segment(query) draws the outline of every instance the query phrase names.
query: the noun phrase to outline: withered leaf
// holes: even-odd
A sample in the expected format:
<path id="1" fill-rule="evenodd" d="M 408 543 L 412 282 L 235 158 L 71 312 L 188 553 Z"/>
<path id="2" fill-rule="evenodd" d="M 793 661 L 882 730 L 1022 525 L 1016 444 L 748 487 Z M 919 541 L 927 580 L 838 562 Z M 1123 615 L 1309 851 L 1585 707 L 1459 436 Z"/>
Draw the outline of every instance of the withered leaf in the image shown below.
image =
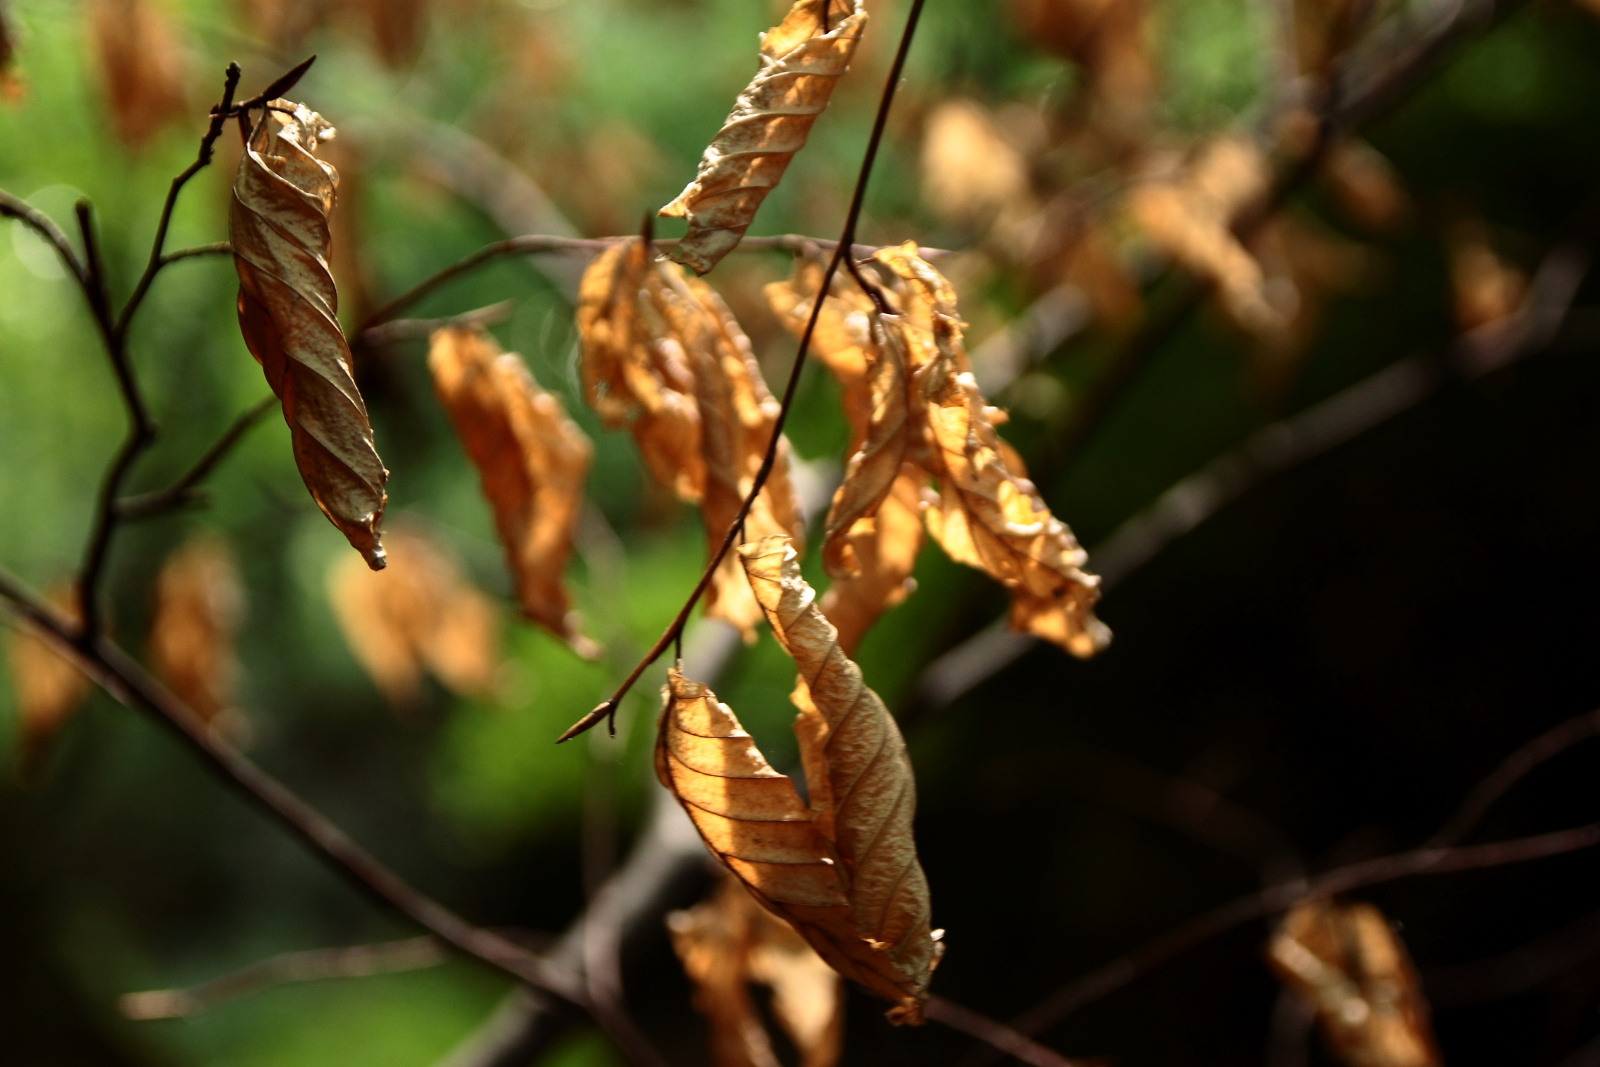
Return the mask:
<path id="1" fill-rule="evenodd" d="M 1299 904 L 1286 915 L 1268 946 L 1268 961 L 1278 976 L 1315 1015 L 1334 1053 L 1350 1067 L 1439 1067 L 1441 1060 L 1431 1030 L 1427 1001 L 1404 947 L 1379 910 L 1368 904 L 1316 900 Z"/>
<path id="2" fill-rule="evenodd" d="M 969 368 L 952 286 L 910 246 L 880 250 L 876 258 L 902 280 L 902 314 L 882 317 L 889 326 L 898 321 L 909 359 L 911 406 L 922 439 L 911 454 L 940 485 L 936 500 L 923 512 L 929 532 L 951 558 L 984 571 L 1008 588 L 1012 597 L 1010 626 L 1050 641 L 1079 657 L 1092 655 L 1107 644 L 1111 634 L 1091 612 L 1098 595 L 1098 579 L 1082 570 L 1087 558 L 1070 529 L 1051 513 L 1028 478 L 1021 457 L 996 434 L 1004 413 L 988 406 Z"/>
<path id="3" fill-rule="evenodd" d="M 22 83 L 15 70 L 16 54 L 16 35 L 8 7 L 8 0 L 0 0 L 0 101 L 14 101 L 22 97 Z"/>
<path id="4" fill-rule="evenodd" d="M 372 572 L 348 555 L 333 563 L 325 579 L 330 603 L 348 647 L 392 707 L 401 711 L 416 705 L 424 669 L 452 691 L 465 696 L 490 695 L 498 682 L 500 659 L 499 623 L 492 603 L 466 579 L 455 557 L 430 537 L 403 526 L 390 534 L 391 566 L 381 573 Z"/>
<path id="5" fill-rule="evenodd" d="M 692 379 L 681 344 L 664 334 L 654 308 L 664 287 L 663 276 L 642 240 L 619 243 L 596 258 L 581 279 L 576 317 L 581 349 L 581 371 L 586 399 L 609 428 L 629 425 L 640 453 L 656 480 L 688 503 L 700 503 L 706 476 L 700 454 L 700 416 L 694 400 Z"/>
<path id="6" fill-rule="evenodd" d="M 672 255 L 702 275 L 738 244 L 766 195 L 781 179 L 794 154 L 802 148 L 817 117 L 825 110 L 838 79 L 846 72 L 868 18 L 860 0 L 797 0 L 781 23 L 761 36 L 760 69 L 735 102 L 734 108 L 703 154 L 696 177 L 677 198 L 659 210 L 660 216 L 688 218 L 689 230 Z"/>
<path id="7" fill-rule="evenodd" d="M 481 480 L 511 572 L 517 599 L 523 613 L 569 643 L 579 654 L 593 659 L 599 649 L 583 634 L 561 576 L 570 555 L 592 451 L 590 442 L 564 412 L 560 399 L 539 387 L 518 355 L 502 353 L 492 337 L 480 328 L 451 326 L 434 331 L 428 359 L 435 390 Z"/>
<path id="8" fill-rule="evenodd" d="M 707 1019 L 713 1063 L 720 1067 L 778 1067 L 779 1063 L 750 993 L 751 983 L 762 983 L 773 989 L 772 1012 L 801 1054 L 801 1067 L 830 1067 L 837 1062 L 841 1044 L 843 999 L 840 978 L 793 929 L 758 905 L 736 879 L 728 875 L 720 880 L 705 900 L 691 908 L 668 914 L 667 923 L 675 951 L 695 988 L 694 1006 Z"/>
<path id="9" fill-rule="evenodd" d="M 332 136 L 332 127 L 305 106 L 279 99 L 270 103 L 254 127 L 234 180 L 229 229 L 240 286 L 238 312 L 245 343 L 263 368 L 269 386 L 280 399 L 300 474 L 317 505 L 374 569 L 383 568 L 385 557 L 378 528 L 387 499 L 384 488 L 388 472 L 376 453 L 365 405 L 352 376 L 350 349 L 336 319 L 338 297 L 328 266 L 329 242 L 328 217 L 335 201 L 338 173 L 315 155 L 318 145 Z"/>
<path id="10" fill-rule="evenodd" d="M 854 574 L 832 578 L 819 609 L 837 629 L 840 648 L 848 655 L 853 654 L 863 636 L 883 613 L 904 601 L 915 590 L 916 582 L 911 578 L 923 541 L 922 488 L 927 482 L 926 474 L 913 464 L 903 464 L 891 487 L 871 516 L 856 520 L 843 537 L 858 571 Z"/>
<path id="11" fill-rule="evenodd" d="M 6 633 L 5 652 L 17 709 L 18 743 L 23 774 L 30 775 L 37 770 L 61 726 L 83 702 L 91 688 L 90 680 L 42 639 L 25 630 L 17 629 Z M 78 602 L 69 583 L 59 583 L 49 590 L 46 597 L 51 606 L 74 623 L 78 623 Z"/>
<path id="12" fill-rule="evenodd" d="M 152 665 L 168 686 L 204 721 L 211 724 L 233 708 L 232 691 L 238 667 L 234 654 L 234 639 L 243 616 L 244 594 L 234 558 L 225 540 L 215 534 L 201 534 L 181 546 L 167 558 L 157 578 L 148 648 Z"/>
<path id="13" fill-rule="evenodd" d="M 811 339 L 810 356 L 825 365 L 840 384 L 842 408 L 851 432 L 849 448 L 853 454 L 865 439 L 872 409 L 871 391 L 866 373 L 873 343 L 869 315 L 874 305 L 857 287 L 843 284 L 836 278 L 819 316 Z M 812 310 L 812 299 L 820 284 L 825 266 L 816 256 L 797 257 L 791 280 L 770 283 L 763 292 L 775 317 L 795 339 L 802 337 Z"/>
<path id="14" fill-rule="evenodd" d="M 1480 216 L 1469 214 L 1457 219 L 1448 229 L 1447 242 L 1456 321 L 1463 331 L 1498 321 L 1512 314 L 1520 307 L 1527 288 L 1526 275 L 1514 265 L 1502 259 L 1493 247 L 1489 228 Z"/>
<path id="15" fill-rule="evenodd" d="M 103 86 L 114 132 L 127 147 L 142 148 L 164 125 L 185 114 L 187 107 L 184 88 L 183 54 L 170 21 L 156 0 L 92 0 L 88 13 L 91 34 L 102 72 Z"/>
<path id="16" fill-rule="evenodd" d="M 1035 210 L 1026 159 L 1003 135 L 986 109 L 971 99 L 955 97 L 941 102 L 927 117 L 920 161 L 921 185 L 924 198 L 939 217 L 956 225 L 984 225 L 1000 215 Z"/>

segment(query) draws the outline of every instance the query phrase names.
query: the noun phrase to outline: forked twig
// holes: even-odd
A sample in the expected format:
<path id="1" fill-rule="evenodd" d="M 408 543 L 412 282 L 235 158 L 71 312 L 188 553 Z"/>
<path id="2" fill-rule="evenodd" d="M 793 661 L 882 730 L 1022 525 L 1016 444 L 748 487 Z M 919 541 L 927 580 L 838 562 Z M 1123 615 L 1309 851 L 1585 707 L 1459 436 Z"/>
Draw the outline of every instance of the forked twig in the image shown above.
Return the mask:
<path id="1" fill-rule="evenodd" d="M 114 512 L 119 521 L 137 521 L 168 512 L 200 499 L 203 493 L 199 485 L 257 421 L 278 404 L 275 396 L 267 396 L 239 415 L 194 465 L 167 488 L 121 499 L 116 502 Z"/>

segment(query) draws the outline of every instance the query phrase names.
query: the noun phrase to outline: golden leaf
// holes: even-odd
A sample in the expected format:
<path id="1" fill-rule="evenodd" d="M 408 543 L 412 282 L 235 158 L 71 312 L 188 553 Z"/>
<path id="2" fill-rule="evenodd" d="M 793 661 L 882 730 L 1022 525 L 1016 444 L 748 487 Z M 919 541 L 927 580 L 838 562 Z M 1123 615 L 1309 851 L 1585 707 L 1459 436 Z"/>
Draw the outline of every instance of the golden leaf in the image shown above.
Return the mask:
<path id="1" fill-rule="evenodd" d="M 995 433 L 1004 413 L 987 405 L 968 366 L 953 287 L 910 246 L 881 250 L 875 257 L 903 281 L 901 315 L 883 318 L 899 320 L 909 354 L 911 405 L 923 443 L 910 453 L 939 483 L 938 499 L 923 512 L 929 532 L 951 558 L 984 571 L 1011 591 L 1011 627 L 1051 641 L 1079 657 L 1092 655 L 1108 644 L 1110 633 L 1091 612 L 1098 597 L 1098 579 L 1082 570 L 1087 557 L 1069 528 L 1053 516 L 1028 478 L 1021 457 Z"/>
<path id="2" fill-rule="evenodd" d="M 1521 306 L 1527 287 L 1526 275 L 1517 267 L 1501 258 L 1492 245 L 1489 228 L 1480 216 L 1469 214 L 1457 219 L 1447 233 L 1450 273 L 1454 296 L 1454 307 L 1457 324 L 1464 331 L 1498 321 L 1512 314 Z"/>
<path id="3" fill-rule="evenodd" d="M 1002 214 L 1032 209 L 1032 191 L 1025 158 L 1001 133 L 990 114 L 979 104 L 967 98 L 952 98 L 937 104 L 926 121 L 920 164 L 922 194 L 937 215 L 946 221 L 960 225 L 982 225 Z"/>
<path id="4" fill-rule="evenodd" d="M 1265 193 L 1267 180 L 1266 162 L 1260 150 L 1246 137 L 1223 134 L 1202 147 L 1188 166 L 1166 175 L 1155 174 L 1134 186 L 1127 196 L 1133 219 L 1155 245 L 1193 272 L 1214 282 L 1230 315 L 1251 332 L 1267 332 L 1281 327 L 1284 315 L 1269 297 L 1261 265 L 1233 233 L 1232 226 L 1237 214 Z"/>
<path id="5" fill-rule="evenodd" d="M 865 439 L 872 410 L 871 390 L 866 376 L 872 343 L 869 315 L 874 305 L 856 286 L 843 284 L 836 278 L 821 312 L 811 340 L 810 355 L 826 366 L 840 384 L 842 408 L 851 432 L 849 449 L 853 454 Z M 797 257 L 792 279 L 767 285 L 764 290 L 771 311 L 793 337 L 801 338 L 812 310 L 812 300 L 825 269 L 815 256 Z"/>
<path id="6" fill-rule="evenodd" d="M 148 649 L 153 667 L 174 693 L 209 724 L 233 708 L 231 691 L 238 668 L 233 649 L 234 638 L 243 616 L 244 593 L 232 552 L 221 537 L 213 533 L 193 538 L 168 556 L 157 578 Z"/>
<path id="7" fill-rule="evenodd" d="M 1378 231 L 1392 230 L 1404 217 L 1408 208 L 1408 198 L 1400 177 L 1390 161 L 1367 142 L 1357 137 L 1346 137 L 1338 140 L 1330 147 L 1323 162 L 1323 178 L 1346 212 L 1361 224 Z"/>
<path id="8" fill-rule="evenodd" d="M 581 349 L 581 370 L 586 399 L 610 429 L 629 424 L 640 454 L 659 483 L 672 489 L 685 503 L 700 503 L 706 475 L 700 455 L 700 418 L 693 394 L 693 381 L 680 343 L 664 335 L 657 315 L 647 319 L 664 287 L 663 276 L 641 240 L 620 243 L 597 257 L 581 279 L 576 317 Z"/>
<path id="9" fill-rule="evenodd" d="M 867 16 L 860 0 L 797 0 L 781 23 L 761 36 L 760 69 L 735 102 L 734 108 L 703 154 L 696 177 L 677 198 L 659 210 L 660 216 L 688 218 L 689 230 L 672 255 L 702 275 L 738 244 L 766 195 L 780 181 L 793 155 L 804 145 L 813 123 L 827 106 L 837 80 L 845 73 L 861 36 Z"/>
<path id="10" fill-rule="evenodd" d="M 772 1012 L 801 1055 L 801 1067 L 830 1067 L 837 1062 L 841 1045 L 843 997 L 839 976 L 787 924 L 760 907 L 735 878 L 723 877 L 702 903 L 666 916 L 675 951 L 695 988 L 694 1006 L 707 1019 L 713 1063 L 719 1067 L 777 1067 L 779 1063 L 750 993 L 750 984 L 759 982 L 772 988 Z"/>
<path id="11" fill-rule="evenodd" d="M 270 103 L 252 132 L 234 181 L 229 230 L 240 284 L 238 312 L 245 343 L 264 370 L 268 384 L 281 401 L 299 471 L 315 502 L 375 570 L 385 566 L 378 528 L 387 498 L 383 488 L 388 474 L 376 452 L 366 408 L 352 376 L 350 350 L 336 319 L 338 296 L 328 268 L 328 218 L 337 192 L 337 171 L 314 155 L 319 144 L 332 137 L 332 127 L 306 107 L 279 99 Z"/>
<path id="12" fill-rule="evenodd" d="M 567 641 L 579 654 L 592 659 L 600 650 L 584 635 L 561 578 L 570 553 L 592 453 L 590 442 L 566 415 L 559 399 L 539 387 L 518 355 L 502 353 L 492 337 L 481 328 L 447 327 L 433 333 L 428 360 L 436 391 L 473 465 L 477 468 L 508 563 L 517 599 L 524 614 Z"/>
<path id="13" fill-rule="evenodd" d="M 905 464 L 872 516 L 857 520 L 843 537 L 858 568 L 857 574 L 833 578 L 819 608 L 837 630 L 840 647 L 848 656 L 853 654 L 863 636 L 884 612 L 904 601 L 917 587 L 911 576 L 923 542 L 922 489 L 928 478 L 916 465 Z"/>
<path id="14" fill-rule="evenodd" d="M 62 725 L 81 705 L 91 689 L 91 681 L 72 663 L 45 641 L 22 628 L 6 633 L 5 652 L 16 704 L 19 754 L 23 775 L 30 775 L 37 770 Z M 76 625 L 79 621 L 77 598 L 70 584 L 63 582 L 52 586 L 46 597 L 49 604 Z"/>
<path id="15" fill-rule="evenodd" d="M 1299 904 L 1286 915 L 1268 946 L 1268 961 L 1280 979 L 1313 1011 L 1336 1056 L 1351 1067 L 1439 1067 L 1441 1062 L 1432 1033 L 1427 1002 L 1404 947 L 1380 912 L 1368 903 L 1340 904 L 1324 899 Z"/>
<path id="16" fill-rule="evenodd" d="M 391 566 L 381 573 L 370 572 L 353 557 L 343 556 L 329 568 L 326 583 L 330 603 L 347 645 L 391 706 L 401 711 L 417 704 L 424 668 L 456 694 L 481 697 L 494 691 L 500 665 L 499 624 L 492 603 L 466 580 L 456 560 L 441 546 L 419 532 L 401 527 L 390 535 Z"/>
<path id="17" fill-rule="evenodd" d="M 162 126 L 186 114 L 183 55 L 170 19 L 155 0 L 93 0 L 89 8 L 90 31 L 102 71 L 103 87 L 117 137 L 131 149 L 141 149 Z"/>

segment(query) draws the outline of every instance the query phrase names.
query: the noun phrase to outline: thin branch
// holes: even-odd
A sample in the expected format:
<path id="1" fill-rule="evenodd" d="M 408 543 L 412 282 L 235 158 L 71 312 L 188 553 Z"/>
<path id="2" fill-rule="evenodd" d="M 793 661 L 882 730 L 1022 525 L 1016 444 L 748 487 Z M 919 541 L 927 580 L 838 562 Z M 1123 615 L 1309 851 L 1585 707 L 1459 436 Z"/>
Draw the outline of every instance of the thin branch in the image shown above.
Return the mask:
<path id="1" fill-rule="evenodd" d="M 282 953 L 189 988 L 155 990 L 125 994 L 119 1001 L 119 1011 L 131 1021 L 189 1017 L 219 1005 L 286 984 L 341 978 L 354 978 L 424 969 L 441 964 L 450 957 L 438 938 L 429 935 L 393 942 Z"/>
<path id="2" fill-rule="evenodd" d="M 78 258 L 67 236 L 49 217 L 20 198 L 0 189 L 0 218 L 12 218 L 29 227 L 54 248 L 66 268 L 87 295 L 85 268 Z"/>
<path id="3" fill-rule="evenodd" d="M 887 119 L 925 1 L 913 0 L 897 50 L 886 79 L 842 231 L 819 283 L 818 292 L 802 334 L 763 459 L 742 502 L 719 545 L 675 618 L 609 699 L 572 725 L 556 740 L 559 744 L 613 717 L 621 701 L 642 673 L 679 639 L 693 609 L 707 589 L 718 567 L 738 536 L 775 463 L 784 428 L 827 293 L 842 261 L 852 252 L 866 190 L 887 123 Z"/>
<path id="4" fill-rule="evenodd" d="M 167 488 L 121 499 L 114 504 L 113 515 L 119 521 L 137 521 L 166 513 L 203 498 L 204 493 L 199 485 L 257 421 L 278 404 L 275 396 L 267 396 L 239 415 L 192 467 Z"/>
<path id="5" fill-rule="evenodd" d="M 924 1005 L 925 1017 L 982 1041 L 994 1049 L 1035 1067 L 1084 1067 L 1083 1062 L 1070 1060 L 1051 1049 L 1038 1043 L 1001 1022 L 935 994 L 929 996 Z"/>
<path id="6" fill-rule="evenodd" d="M 186 248 L 162 255 L 159 262 L 162 267 L 185 259 L 208 256 L 227 256 L 232 254 L 232 246 L 230 242 L 223 241 L 204 245 Z"/>
<path id="7" fill-rule="evenodd" d="M 488 326 L 508 320 L 513 312 L 513 301 L 507 300 L 452 316 L 430 319 L 394 319 L 356 334 L 355 338 L 363 346 L 384 346 L 395 342 L 425 338 L 437 330 L 449 326 Z"/>
<path id="8" fill-rule="evenodd" d="M 501 971 L 591 1013 L 633 1063 L 655 1067 L 665 1062 L 624 1016 L 594 1011 L 581 979 L 494 932 L 475 926 L 414 888 L 293 791 L 236 750 L 113 643 L 93 633 L 83 633 L 5 572 L 0 570 L 0 597 L 33 631 L 122 704 L 150 716 L 169 729 L 220 776 L 367 895 L 395 909 L 439 939 Z"/>

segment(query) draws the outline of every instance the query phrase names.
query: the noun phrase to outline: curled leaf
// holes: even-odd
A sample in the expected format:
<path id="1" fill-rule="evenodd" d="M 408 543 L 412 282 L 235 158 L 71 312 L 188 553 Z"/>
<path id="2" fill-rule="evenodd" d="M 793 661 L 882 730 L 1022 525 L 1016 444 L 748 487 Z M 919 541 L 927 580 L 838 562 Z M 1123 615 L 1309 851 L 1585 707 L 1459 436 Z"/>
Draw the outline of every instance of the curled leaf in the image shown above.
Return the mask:
<path id="1" fill-rule="evenodd" d="M 180 547 L 166 560 L 156 581 L 155 602 L 148 645 L 152 665 L 169 687 L 207 723 L 213 723 L 233 708 L 232 691 L 238 665 L 234 655 L 234 639 L 243 616 L 244 593 L 232 552 L 218 534 L 199 535 Z"/>
<path id="2" fill-rule="evenodd" d="M 703 275 L 739 243 L 765 196 L 780 181 L 793 155 L 802 148 L 818 115 L 825 110 L 838 79 L 846 72 L 868 17 L 860 0 L 797 0 L 781 23 L 761 36 L 760 69 L 735 102 L 734 108 L 703 154 L 695 179 L 671 202 L 659 210 L 660 216 L 688 218 L 689 229 L 673 256 Z"/>
<path id="3" fill-rule="evenodd" d="M 1350 1067 L 1439 1067 L 1441 1060 L 1432 1033 L 1427 1002 L 1404 947 L 1381 913 L 1370 904 L 1314 900 L 1298 905 L 1286 915 L 1268 946 L 1268 962 L 1281 980 L 1314 1014 L 1335 1055 Z"/>
<path id="4" fill-rule="evenodd" d="M 434 331 L 428 359 L 436 391 L 473 465 L 477 468 L 508 562 L 518 603 L 524 614 L 570 643 L 582 655 L 592 658 L 599 650 L 583 633 L 561 577 L 570 554 L 592 452 L 590 442 L 566 415 L 559 399 L 539 387 L 518 355 L 502 353 L 492 337 L 480 328 L 451 326 Z"/>
<path id="5" fill-rule="evenodd" d="M 378 528 L 387 499 L 384 488 L 388 473 L 376 453 L 365 405 L 352 376 L 350 350 L 336 319 L 338 297 L 328 266 L 328 216 L 335 202 L 338 173 L 315 155 L 319 143 L 332 137 L 332 127 L 305 106 L 278 99 L 269 104 L 254 127 L 234 180 L 229 232 L 240 285 L 238 312 L 244 340 L 282 404 L 298 469 L 316 504 L 375 570 L 385 566 Z"/>
<path id="6" fill-rule="evenodd" d="M 392 708 L 403 711 L 418 703 L 423 672 L 428 671 L 450 690 L 464 696 L 488 696 L 497 684 L 500 660 L 499 624 L 491 601 L 467 581 L 453 555 L 422 532 L 401 527 L 390 535 L 391 566 L 377 574 L 347 555 L 334 562 L 325 579 L 329 600 L 345 642 Z"/>
<path id="7" fill-rule="evenodd" d="M 26 777 L 37 771 L 61 727 L 83 702 L 91 688 L 90 680 L 73 664 L 42 639 L 27 631 L 19 629 L 6 633 L 5 653 L 17 710 L 18 743 L 22 771 Z M 75 624 L 79 621 L 77 599 L 68 583 L 60 583 L 50 589 L 46 598 L 50 605 Z"/>
<path id="8" fill-rule="evenodd" d="M 101 69 L 104 91 L 115 134 L 128 148 L 141 149 L 163 126 L 184 115 L 187 109 L 184 88 L 183 56 L 174 28 L 160 5 L 152 0 L 91 0 L 88 13 L 91 34 Z"/>
<path id="9" fill-rule="evenodd" d="M 667 923 L 675 951 L 695 988 L 694 1006 L 707 1019 L 713 1063 L 720 1067 L 776 1067 L 779 1063 L 750 993 L 751 984 L 760 983 L 772 988 L 772 1013 L 801 1054 L 801 1067 L 830 1067 L 837 1062 L 841 1045 L 843 1000 L 840 978 L 788 924 L 761 908 L 734 877 L 723 877 L 706 900 L 689 909 L 669 913 Z"/>

